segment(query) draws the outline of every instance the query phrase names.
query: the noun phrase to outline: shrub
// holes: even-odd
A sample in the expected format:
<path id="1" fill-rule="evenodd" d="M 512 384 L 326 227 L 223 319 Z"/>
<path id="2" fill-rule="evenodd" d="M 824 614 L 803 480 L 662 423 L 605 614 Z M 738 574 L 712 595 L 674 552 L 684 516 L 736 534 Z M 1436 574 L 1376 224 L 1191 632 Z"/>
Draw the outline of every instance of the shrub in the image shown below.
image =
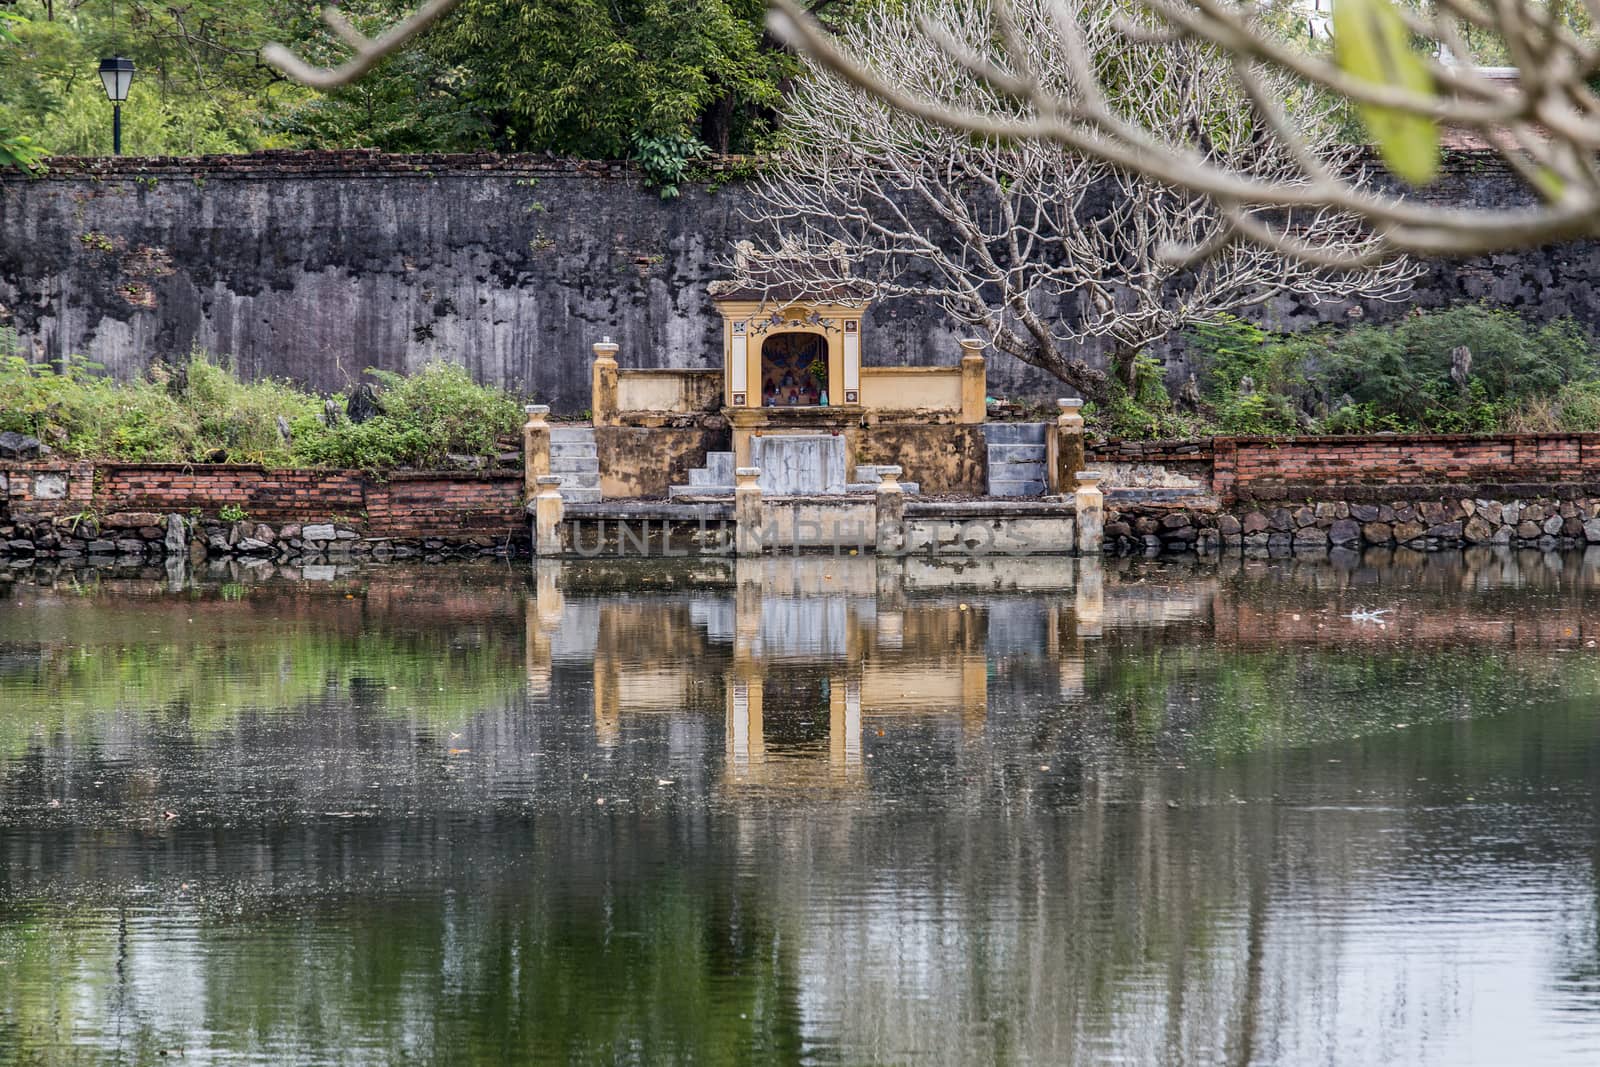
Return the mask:
<path id="1" fill-rule="evenodd" d="M 1594 378 L 1597 354 L 1580 327 L 1566 319 L 1536 329 L 1512 312 L 1470 305 L 1432 313 L 1414 314 L 1393 325 L 1365 325 L 1345 333 L 1333 347 L 1326 371 L 1329 392 L 1372 406 L 1375 412 L 1395 416 L 1405 428 L 1447 432 L 1493 430 L 1513 406 L 1528 398 L 1552 395 L 1569 382 Z M 1464 345 L 1473 356 L 1467 382 L 1461 385 L 1450 378 L 1452 351 Z"/>
<path id="2" fill-rule="evenodd" d="M 1102 436 L 1136 439 L 1157 439 L 1187 437 L 1207 431 L 1199 421 L 1176 410 L 1164 385 L 1162 365 L 1144 353 L 1134 356 L 1134 384 L 1131 393 L 1120 381 L 1112 380 L 1104 406 L 1091 403 L 1084 405 L 1083 414 L 1087 425 Z"/>
<path id="3" fill-rule="evenodd" d="M 295 457 L 301 464 L 379 469 L 400 466 L 433 467 L 443 465 L 449 453 L 491 457 L 497 450 L 497 437 L 517 431 L 522 419 L 517 399 L 501 388 L 476 384 L 463 368 L 447 363 L 431 363 L 410 378 L 375 369 L 368 372 L 382 384 L 382 413 L 361 424 L 342 422 L 330 428 L 311 416 L 295 424 Z"/>
<path id="4" fill-rule="evenodd" d="M 1600 432 L 1600 381 L 1588 380 L 1565 384 L 1552 396 L 1524 398 L 1505 418 L 1503 428 L 1512 432 L 1534 433 L 1547 432 Z"/>
<path id="5" fill-rule="evenodd" d="M 1192 328 L 1191 344 L 1201 358 L 1201 395 L 1213 412 L 1217 431 L 1225 434 L 1265 436 L 1292 433 L 1299 429 L 1298 407 L 1306 402 L 1309 386 L 1304 370 L 1317 351 L 1327 348 L 1323 333 L 1293 337 L 1272 334 L 1233 316 L 1225 315 Z"/>
<path id="6" fill-rule="evenodd" d="M 449 453 L 493 455 L 498 435 L 514 432 L 521 423 L 518 401 L 504 390 L 476 385 L 460 367 L 434 363 L 413 377 L 373 371 L 383 389 L 383 414 L 359 426 L 344 421 L 329 429 L 322 422 L 324 398 L 281 381 L 241 382 L 232 370 L 198 351 L 179 365 L 155 364 L 144 378 L 130 382 L 113 382 L 94 364 L 71 360 L 62 370 L 29 363 L 15 353 L 14 337 L 0 330 L 0 429 L 32 434 L 68 456 L 146 462 L 197 462 L 220 459 L 273 466 L 322 465 L 382 469 L 403 466 L 439 466 Z M 290 427 L 293 442 L 284 440 L 278 420 Z"/>
<path id="7" fill-rule="evenodd" d="M 1221 433 L 1284 433 L 1303 428 L 1330 433 L 1415 432 L 1486 432 L 1510 428 L 1583 429 L 1600 422 L 1600 353 L 1584 330 L 1568 318 L 1538 327 L 1507 311 L 1472 305 L 1431 312 L 1416 311 L 1395 324 L 1363 325 L 1341 332 L 1321 330 L 1294 336 L 1277 335 L 1229 316 L 1191 329 L 1189 339 L 1203 384 L 1202 393 Z M 1465 382 L 1451 379 L 1452 352 L 1463 345 L 1473 354 Z M 1251 392 L 1240 388 L 1246 376 L 1255 385 Z"/>

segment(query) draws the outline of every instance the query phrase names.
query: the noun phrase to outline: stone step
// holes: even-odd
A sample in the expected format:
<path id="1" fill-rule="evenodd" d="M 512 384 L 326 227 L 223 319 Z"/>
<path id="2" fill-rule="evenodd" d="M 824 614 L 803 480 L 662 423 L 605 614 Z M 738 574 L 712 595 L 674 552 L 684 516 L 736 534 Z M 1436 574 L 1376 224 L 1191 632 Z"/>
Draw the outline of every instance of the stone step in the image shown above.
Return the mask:
<path id="1" fill-rule="evenodd" d="M 848 483 L 846 487 L 846 493 L 875 493 L 882 481 L 873 481 L 871 482 L 856 482 Z M 897 481 L 901 488 L 908 495 L 915 495 L 920 493 L 920 484 L 915 482 Z"/>
<path id="2" fill-rule="evenodd" d="M 588 488 L 589 487 L 599 487 L 599 476 L 597 472 L 551 472 L 561 479 L 560 487 L 565 488 L 569 486 Z"/>
<path id="3" fill-rule="evenodd" d="M 596 445 L 593 439 L 584 440 L 576 438 L 569 438 L 560 440 L 552 439 L 550 447 L 551 458 L 558 457 L 574 456 L 581 457 L 597 457 Z"/>
<path id="4" fill-rule="evenodd" d="M 1048 423 L 1014 423 L 992 422 L 983 424 L 983 430 L 986 442 L 991 445 L 1000 444 L 1041 444 L 1045 443 Z"/>
<path id="5" fill-rule="evenodd" d="M 558 456 L 552 455 L 550 459 L 550 469 L 552 474 L 583 473 L 591 473 L 598 474 L 598 459 L 594 456 Z"/>
<path id="6" fill-rule="evenodd" d="M 585 424 L 551 424 L 550 429 L 551 442 L 562 441 L 587 441 L 592 443 L 594 439 L 594 431 L 592 426 Z"/>
<path id="7" fill-rule="evenodd" d="M 684 497 L 731 497 L 734 493 L 734 486 L 730 484 L 722 485 L 707 484 L 701 485 L 692 484 L 688 485 L 674 485 L 669 487 L 669 500 Z"/>
<path id="8" fill-rule="evenodd" d="M 1019 497 L 1042 496 L 1046 490 L 1043 480 L 1024 480 L 1016 479 L 996 480 L 991 478 L 989 485 L 989 495 L 993 497 Z"/>
<path id="9" fill-rule="evenodd" d="M 716 484 L 734 484 L 734 452 L 707 452 L 704 470 L 717 477 Z"/>
<path id="10" fill-rule="evenodd" d="M 706 468 L 691 468 L 688 473 L 688 487 L 707 486 L 720 486 L 733 484 L 731 473 L 725 476 Z"/>
<path id="11" fill-rule="evenodd" d="M 1041 444 L 990 444 L 987 449 L 989 464 L 1004 463 L 1029 462 L 1042 463 L 1046 462 L 1046 447 Z"/>
<path id="12" fill-rule="evenodd" d="M 566 503 L 597 503 L 601 501 L 601 491 L 598 486 L 592 487 L 571 487 L 563 485 L 561 489 L 562 500 Z"/>
<path id="13" fill-rule="evenodd" d="M 1045 464 L 1041 461 L 1034 462 L 990 462 L 988 473 L 989 482 L 1022 480 L 1043 482 L 1046 477 Z"/>

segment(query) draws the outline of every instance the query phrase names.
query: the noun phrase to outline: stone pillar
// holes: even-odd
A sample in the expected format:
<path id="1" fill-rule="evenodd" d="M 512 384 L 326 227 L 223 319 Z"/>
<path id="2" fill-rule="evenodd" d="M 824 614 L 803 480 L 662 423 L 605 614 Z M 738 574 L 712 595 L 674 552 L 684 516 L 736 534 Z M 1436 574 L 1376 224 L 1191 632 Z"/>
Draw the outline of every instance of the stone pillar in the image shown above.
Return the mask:
<path id="1" fill-rule="evenodd" d="M 534 551 L 536 556 L 559 556 L 562 552 L 560 527 L 564 516 L 564 506 L 560 491 L 561 477 L 547 474 L 536 478 L 538 490 L 535 499 L 535 524 Z"/>
<path id="2" fill-rule="evenodd" d="M 834 673 L 829 680 L 829 719 L 830 773 L 837 781 L 858 777 L 862 769 L 862 743 L 861 686 L 859 680 L 852 680 L 841 673 Z"/>
<path id="3" fill-rule="evenodd" d="M 536 559 L 536 595 L 527 599 L 525 614 L 525 671 L 530 695 L 545 698 L 550 693 L 553 668 L 551 650 L 553 636 L 560 630 L 564 608 L 564 598 L 558 583 L 561 563 L 550 559 Z"/>
<path id="4" fill-rule="evenodd" d="M 905 509 L 905 492 L 897 480 L 903 469 L 893 464 L 879 467 L 880 484 L 876 488 L 875 552 L 881 556 L 895 556 L 903 553 L 905 541 L 904 513 Z"/>
<path id="5" fill-rule="evenodd" d="M 618 364 L 615 357 L 620 347 L 608 337 L 593 345 L 594 360 L 592 374 L 591 422 L 594 426 L 615 425 L 619 408 L 618 393 Z"/>
<path id="6" fill-rule="evenodd" d="M 1099 638 L 1102 634 L 1104 607 L 1104 592 L 1103 561 L 1098 556 L 1080 558 L 1077 562 L 1074 608 L 1076 631 L 1080 638 Z"/>
<path id="7" fill-rule="evenodd" d="M 961 423 L 983 423 L 986 418 L 986 376 L 985 361 L 982 353 L 986 343 L 977 339 L 964 339 L 959 342 L 963 352 L 960 363 L 961 377 Z"/>
<path id="8" fill-rule="evenodd" d="M 1077 398 L 1059 398 L 1057 402 L 1060 412 L 1056 423 L 1047 437 L 1047 456 L 1046 471 L 1047 493 L 1054 495 L 1064 495 L 1074 491 L 1074 474 L 1082 469 L 1085 461 L 1084 424 L 1081 414 L 1082 400 Z"/>
<path id="9" fill-rule="evenodd" d="M 537 492 L 537 478 L 550 473 L 550 429 L 546 419 L 550 409 L 548 405 L 527 405 L 524 410 L 528 417 L 523 430 L 525 488 L 525 499 L 533 499 Z"/>
<path id="10" fill-rule="evenodd" d="M 761 469 L 754 467 L 738 467 L 735 473 L 735 530 L 736 556 L 759 556 L 762 552 L 761 536 L 762 520 L 762 494 L 758 483 Z"/>
<path id="11" fill-rule="evenodd" d="M 1104 519 L 1104 497 L 1098 485 L 1104 476 L 1099 471 L 1080 470 L 1075 473 L 1076 488 L 1074 494 L 1075 512 L 1075 523 L 1077 534 L 1077 550 L 1080 555 L 1097 554 L 1102 551 Z"/>

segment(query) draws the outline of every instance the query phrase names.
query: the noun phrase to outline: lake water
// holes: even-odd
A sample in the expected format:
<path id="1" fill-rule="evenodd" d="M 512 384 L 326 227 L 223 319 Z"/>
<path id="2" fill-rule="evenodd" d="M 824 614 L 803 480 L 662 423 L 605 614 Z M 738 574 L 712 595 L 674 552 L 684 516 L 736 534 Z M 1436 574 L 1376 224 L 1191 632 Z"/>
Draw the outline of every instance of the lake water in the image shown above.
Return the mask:
<path id="1" fill-rule="evenodd" d="M 1597 1064 L 1600 1050 L 1600 558 L 1519 552 L 1418 555 L 1402 551 L 1359 560 L 1003 561 L 955 569 L 844 558 L 743 565 L 404 568 L 33 574 L 0 577 L 0 1063 L 591 1064 Z"/>

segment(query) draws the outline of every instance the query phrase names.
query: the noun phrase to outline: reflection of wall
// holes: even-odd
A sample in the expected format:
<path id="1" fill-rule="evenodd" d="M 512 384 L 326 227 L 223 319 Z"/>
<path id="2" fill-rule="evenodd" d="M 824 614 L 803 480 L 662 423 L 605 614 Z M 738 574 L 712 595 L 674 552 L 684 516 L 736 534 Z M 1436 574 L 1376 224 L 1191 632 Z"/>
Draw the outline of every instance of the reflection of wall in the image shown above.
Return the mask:
<path id="1" fill-rule="evenodd" d="M 820 766 L 847 777 L 859 771 L 863 722 L 882 717 L 953 717 L 967 731 L 981 730 L 987 707 L 986 617 L 963 602 L 878 598 L 876 561 L 860 558 L 833 560 L 762 560 L 740 565 L 740 581 L 727 599 L 658 597 L 628 602 L 600 601 L 593 656 L 594 720 L 601 743 L 616 744 L 627 716 L 721 706 L 727 725 L 727 773 L 736 781 L 803 781 Z M 827 724 L 827 742 L 789 752 L 781 767 L 768 760 L 773 714 Z M 718 695 L 706 691 L 707 666 L 725 662 Z M 540 585 L 540 617 L 559 594 Z M 544 638 L 529 637 L 530 656 L 546 656 Z M 531 664 L 530 678 L 548 669 Z"/>

